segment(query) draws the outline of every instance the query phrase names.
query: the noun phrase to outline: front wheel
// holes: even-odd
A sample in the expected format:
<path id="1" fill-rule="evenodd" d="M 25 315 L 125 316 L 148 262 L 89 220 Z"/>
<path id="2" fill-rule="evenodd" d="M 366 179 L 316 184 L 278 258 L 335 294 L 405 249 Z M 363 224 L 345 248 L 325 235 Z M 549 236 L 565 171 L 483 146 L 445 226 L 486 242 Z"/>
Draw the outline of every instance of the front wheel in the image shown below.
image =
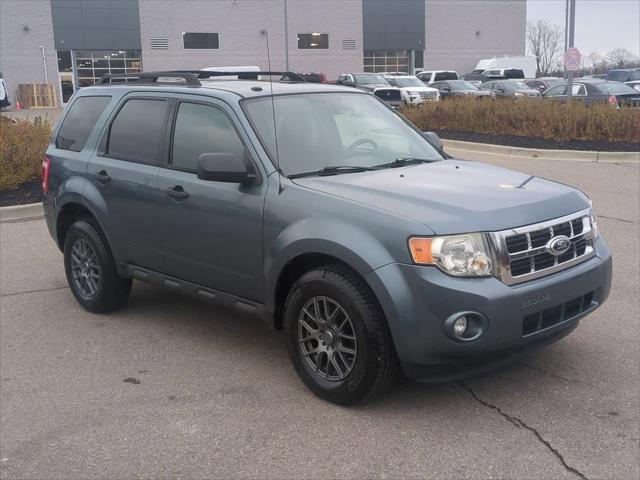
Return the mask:
<path id="1" fill-rule="evenodd" d="M 289 355 L 299 376 L 312 391 L 325 400 L 344 405 L 351 404 L 374 397 L 386 389 L 396 377 L 398 364 L 390 333 L 383 315 L 372 292 L 359 276 L 342 266 L 329 266 L 305 273 L 293 286 L 286 301 L 284 323 Z"/>

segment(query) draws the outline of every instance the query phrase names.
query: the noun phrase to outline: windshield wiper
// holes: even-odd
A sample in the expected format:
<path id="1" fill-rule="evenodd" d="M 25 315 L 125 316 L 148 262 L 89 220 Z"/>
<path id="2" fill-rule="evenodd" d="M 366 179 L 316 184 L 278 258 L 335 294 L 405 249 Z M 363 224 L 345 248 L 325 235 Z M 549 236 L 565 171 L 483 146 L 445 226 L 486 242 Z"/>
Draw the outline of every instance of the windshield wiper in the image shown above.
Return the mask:
<path id="1" fill-rule="evenodd" d="M 410 157 L 404 157 L 402 158 L 398 158 L 391 162 L 384 164 L 378 165 L 375 167 L 376 169 L 389 168 L 394 168 L 417 164 L 427 163 L 431 163 L 437 160 L 422 159 Z"/>
<path id="2" fill-rule="evenodd" d="M 342 165 L 337 166 L 328 166 L 318 170 L 294 174 L 288 176 L 288 178 L 292 179 L 311 176 L 323 176 L 340 174 L 345 173 L 354 173 L 359 172 L 376 170 L 376 168 L 370 167 L 358 166 Z"/>

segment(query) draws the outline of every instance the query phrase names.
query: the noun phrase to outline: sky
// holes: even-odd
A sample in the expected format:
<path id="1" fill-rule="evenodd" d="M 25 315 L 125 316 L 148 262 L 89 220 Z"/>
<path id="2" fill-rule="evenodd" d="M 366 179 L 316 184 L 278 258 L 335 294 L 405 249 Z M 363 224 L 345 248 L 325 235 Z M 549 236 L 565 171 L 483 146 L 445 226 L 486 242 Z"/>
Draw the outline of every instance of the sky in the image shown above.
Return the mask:
<path id="1" fill-rule="evenodd" d="M 640 0 L 576 0 L 575 46 L 585 55 L 593 51 L 597 51 L 603 54 L 617 47 L 625 48 L 640 56 Z M 536 21 L 540 19 L 546 19 L 552 23 L 563 26 L 565 21 L 565 0 L 527 0 L 527 21 Z"/>

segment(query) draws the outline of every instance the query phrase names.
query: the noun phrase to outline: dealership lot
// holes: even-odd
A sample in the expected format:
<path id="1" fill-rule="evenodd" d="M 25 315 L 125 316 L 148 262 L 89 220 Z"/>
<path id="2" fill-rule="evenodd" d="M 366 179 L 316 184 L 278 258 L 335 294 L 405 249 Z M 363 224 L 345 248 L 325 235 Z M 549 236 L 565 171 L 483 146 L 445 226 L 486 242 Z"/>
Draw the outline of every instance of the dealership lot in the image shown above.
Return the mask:
<path id="1" fill-rule="evenodd" d="M 393 391 L 372 403 L 347 409 L 318 400 L 299 381 L 288 360 L 282 335 L 253 320 L 150 286 L 136 283 L 131 300 L 121 312 L 106 316 L 88 314 L 77 305 L 66 285 L 61 257 L 41 220 L 0 225 L 0 473 L 3 478 L 122 478 L 158 476 L 184 478 L 223 477 L 246 478 L 370 477 L 635 478 L 639 476 L 640 379 L 639 316 L 640 164 L 535 160 L 451 151 L 463 158 L 475 158 L 578 186 L 591 195 L 599 216 L 599 226 L 614 252 L 614 282 L 610 299 L 566 339 L 504 370 L 456 384 L 429 386 L 400 381 Z"/>

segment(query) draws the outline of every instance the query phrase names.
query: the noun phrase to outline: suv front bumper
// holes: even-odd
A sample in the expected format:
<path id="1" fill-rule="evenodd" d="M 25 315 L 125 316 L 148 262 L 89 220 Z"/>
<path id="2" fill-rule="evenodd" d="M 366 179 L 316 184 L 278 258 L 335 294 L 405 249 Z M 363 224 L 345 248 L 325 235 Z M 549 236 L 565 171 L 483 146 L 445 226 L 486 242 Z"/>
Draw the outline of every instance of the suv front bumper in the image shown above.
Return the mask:
<path id="1" fill-rule="evenodd" d="M 493 277 L 481 278 L 462 278 L 450 276 L 433 267 L 402 264 L 389 264 L 370 273 L 367 278 L 386 315 L 399 359 L 407 376 L 417 380 L 430 381 L 452 380 L 494 368 L 530 351 L 558 340 L 574 329 L 582 318 L 602 304 L 609 294 L 612 276 L 612 262 L 610 249 L 601 235 L 595 243 L 595 256 L 566 270 L 534 280 L 510 286 Z M 485 332 L 473 342 L 455 341 L 445 334 L 443 323 L 449 317 L 464 311 L 477 312 L 486 318 Z"/>

